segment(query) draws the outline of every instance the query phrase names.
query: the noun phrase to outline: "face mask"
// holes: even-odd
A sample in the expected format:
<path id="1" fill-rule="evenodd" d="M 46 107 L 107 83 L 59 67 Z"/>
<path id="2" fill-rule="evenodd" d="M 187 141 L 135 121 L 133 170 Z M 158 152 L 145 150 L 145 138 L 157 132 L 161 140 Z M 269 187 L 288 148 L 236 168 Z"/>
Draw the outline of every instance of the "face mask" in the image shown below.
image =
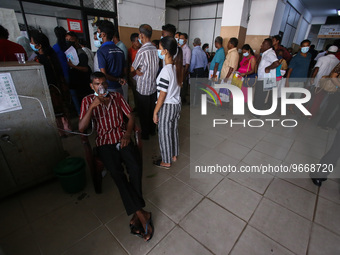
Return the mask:
<path id="1" fill-rule="evenodd" d="M 70 47 L 73 46 L 74 47 L 75 46 L 74 42 L 70 41 L 66 41 L 66 45 L 68 49 Z"/>
<path id="2" fill-rule="evenodd" d="M 207 48 L 206 47 L 205 52 L 209 52 L 209 49 Z"/>
<path id="3" fill-rule="evenodd" d="M 280 60 L 284 57 L 281 56 L 276 57 Z"/>
<path id="4" fill-rule="evenodd" d="M 142 43 L 141 39 L 138 38 L 139 43 L 142 44 Z"/>
<path id="5" fill-rule="evenodd" d="M 184 39 L 179 39 L 179 43 L 178 41 L 179 45 L 181 45 L 181 47 L 184 43 Z"/>
<path id="6" fill-rule="evenodd" d="M 100 36 L 100 34 L 101 33 L 97 32 L 97 37 L 100 42 L 103 42 L 103 40 Z"/>
<path id="7" fill-rule="evenodd" d="M 249 52 L 245 52 L 247 53 L 243 53 L 244 58 L 245 57 L 248 57 L 249 56 Z"/>
<path id="8" fill-rule="evenodd" d="M 301 50 L 302 53 L 307 53 L 309 51 L 309 47 L 302 47 Z"/>
<path id="9" fill-rule="evenodd" d="M 260 56 L 264 55 L 262 54 L 264 53 L 260 53 Z"/>
<path id="10" fill-rule="evenodd" d="M 162 50 L 158 50 L 158 56 L 162 61 L 165 57 L 166 56 L 161 54 Z"/>
<path id="11" fill-rule="evenodd" d="M 98 94 L 104 95 L 105 98 L 108 94 L 108 92 L 101 84 L 100 86 L 99 84 L 98 89 L 99 94 L 97 92 L 94 92 L 95 97 L 96 96 L 98 96 L 100 95 Z"/>
<path id="12" fill-rule="evenodd" d="M 178 43 L 179 42 L 179 38 L 175 38 L 176 42 Z"/>
<path id="13" fill-rule="evenodd" d="M 95 40 L 94 43 L 95 47 L 100 48 L 101 46 L 101 42 L 99 40 Z"/>
<path id="14" fill-rule="evenodd" d="M 160 39 L 163 39 L 163 36 L 161 36 Z"/>
<path id="15" fill-rule="evenodd" d="M 39 50 L 40 49 L 36 49 L 34 44 L 31 44 L 30 42 L 30 47 L 31 47 L 33 51 L 38 52 Z"/>

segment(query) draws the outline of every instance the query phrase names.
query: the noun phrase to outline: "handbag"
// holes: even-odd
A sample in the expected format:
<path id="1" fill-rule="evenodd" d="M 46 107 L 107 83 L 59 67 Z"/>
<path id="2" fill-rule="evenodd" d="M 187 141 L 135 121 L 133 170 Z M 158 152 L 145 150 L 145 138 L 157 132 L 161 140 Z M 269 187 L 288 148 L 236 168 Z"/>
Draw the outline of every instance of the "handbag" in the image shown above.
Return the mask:
<path id="1" fill-rule="evenodd" d="M 254 74 L 246 75 L 248 76 L 244 77 L 243 86 L 246 87 L 251 87 L 255 86 L 255 85 L 257 81 L 258 76 L 257 73 L 252 73 Z"/>
<path id="2" fill-rule="evenodd" d="M 322 89 L 323 90 L 329 93 L 334 93 L 338 90 L 338 86 L 335 85 L 332 81 L 331 77 L 329 76 L 322 76 L 319 83 L 320 84 L 319 89 L 319 91 L 317 87 L 315 92 L 315 93 L 319 93 Z"/>
<path id="3" fill-rule="evenodd" d="M 241 76 L 239 72 L 235 72 L 232 77 L 231 84 L 238 87 L 240 89 L 241 89 L 243 82 L 244 78 Z"/>
<path id="4" fill-rule="evenodd" d="M 276 69 L 271 69 L 269 73 L 264 73 L 263 86 L 263 91 L 267 91 L 272 89 L 273 88 L 277 86 L 276 81 Z"/>

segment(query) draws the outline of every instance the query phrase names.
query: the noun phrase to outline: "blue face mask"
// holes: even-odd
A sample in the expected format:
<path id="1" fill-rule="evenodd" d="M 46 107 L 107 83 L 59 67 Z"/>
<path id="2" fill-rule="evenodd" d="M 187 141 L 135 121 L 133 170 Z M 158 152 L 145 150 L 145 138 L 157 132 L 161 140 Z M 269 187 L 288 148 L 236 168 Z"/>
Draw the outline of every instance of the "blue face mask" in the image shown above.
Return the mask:
<path id="1" fill-rule="evenodd" d="M 105 98 L 108 94 L 108 91 L 101 85 L 99 85 L 98 90 L 99 93 L 104 95 Z M 95 90 L 94 94 L 95 96 L 99 96 L 99 95 Z"/>
<path id="2" fill-rule="evenodd" d="M 142 44 L 142 42 L 140 38 L 138 38 L 139 43 Z"/>
<path id="3" fill-rule="evenodd" d="M 158 56 L 162 61 L 165 57 L 165 55 L 161 55 L 162 50 L 158 50 Z"/>
<path id="4" fill-rule="evenodd" d="M 97 32 L 97 37 L 99 41 L 99 42 L 103 42 L 103 40 L 100 36 L 101 33 Z"/>
<path id="5" fill-rule="evenodd" d="M 262 54 L 264 53 L 260 53 L 260 56 L 264 55 Z"/>
<path id="6" fill-rule="evenodd" d="M 309 51 L 309 47 L 302 47 L 301 50 L 302 53 L 307 53 Z"/>
<path id="7" fill-rule="evenodd" d="M 161 36 L 160 39 L 163 39 L 165 37 Z"/>
<path id="8" fill-rule="evenodd" d="M 184 39 L 179 39 L 179 42 L 178 42 L 181 47 L 184 43 Z"/>
<path id="9" fill-rule="evenodd" d="M 100 48 L 101 46 L 101 42 L 99 40 L 95 40 L 94 43 L 95 47 Z"/>
<path id="10" fill-rule="evenodd" d="M 31 44 L 30 42 L 30 47 L 31 47 L 33 51 L 38 52 L 39 50 L 40 49 L 36 49 L 34 44 Z"/>
<path id="11" fill-rule="evenodd" d="M 175 38 L 176 42 L 179 43 L 179 38 Z"/>
<path id="12" fill-rule="evenodd" d="M 247 52 L 243 53 L 243 55 L 244 57 L 248 57 L 249 56 L 249 52 Z"/>

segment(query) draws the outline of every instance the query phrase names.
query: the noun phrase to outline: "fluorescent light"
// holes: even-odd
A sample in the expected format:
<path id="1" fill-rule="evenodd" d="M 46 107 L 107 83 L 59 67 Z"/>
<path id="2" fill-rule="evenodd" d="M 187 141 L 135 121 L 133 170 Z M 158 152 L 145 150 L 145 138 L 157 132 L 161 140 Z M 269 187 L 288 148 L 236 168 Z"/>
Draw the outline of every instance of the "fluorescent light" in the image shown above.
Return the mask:
<path id="1" fill-rule="evenodd" d="M 340 10 L 337 10 L 337 13 L 339 17 L 340 15 Z"/>

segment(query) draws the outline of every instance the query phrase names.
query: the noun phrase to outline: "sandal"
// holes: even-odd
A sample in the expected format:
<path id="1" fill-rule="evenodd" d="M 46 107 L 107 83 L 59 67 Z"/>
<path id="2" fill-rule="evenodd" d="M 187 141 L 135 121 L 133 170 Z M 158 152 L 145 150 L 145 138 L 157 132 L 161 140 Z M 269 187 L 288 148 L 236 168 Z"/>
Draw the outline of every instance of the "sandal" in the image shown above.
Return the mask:
<path id="1" fill-rule="evenodd" d="M 152 163 L 155 165 L 155 166 L 166 169 L 170 169 L 170 166 L 166 166 L 162 165 L 161 166 L 162 160 L 160 159 L 156 160 Z"/>
<path id="2" fill-rule="evenodd" d="M 142 238 L 144 237 L 142 233 L 143 233 L 144 229 L 140 226 L 137 226 L 133 224 L 131 224 L 129 226 L 130 228 L 130 232 L 131 234 L 136 236 Z"/>
<path id="3" fill-rule="evenodd" d="M 145 229 L 144 237 L 145 236 L 148 234 L 148 226 L 150 225 L 152 229 L 152 231 L 150 235 L 149 239 L 148 239 L 144 241 L 149 242 L 152 238 L 154 234 L 154 228 L 152 220 L 152 215 L 150 211 L 150 217 L 146 224 Z"/>

